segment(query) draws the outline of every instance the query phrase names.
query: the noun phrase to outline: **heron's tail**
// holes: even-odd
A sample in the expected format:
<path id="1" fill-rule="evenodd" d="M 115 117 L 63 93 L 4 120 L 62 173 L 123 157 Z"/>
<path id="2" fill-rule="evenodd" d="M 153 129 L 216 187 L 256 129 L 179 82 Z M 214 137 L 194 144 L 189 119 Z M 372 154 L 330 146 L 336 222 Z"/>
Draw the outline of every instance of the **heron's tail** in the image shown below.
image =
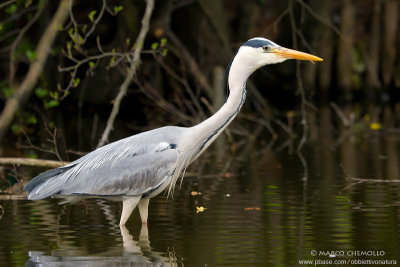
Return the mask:
<path id="1" fill-rule="evenodd" d="M 60 183 L 56 181 L 59 176 L 64 173 L 68 170 L 74 166 L 56 168 L 45 172 L 37 176 L 27 183 L 24 188 L 28 193 L 29 191 L 28 198 L 30 200 L 36 200 L 45 198 L 50 196 L 59 192 L 60 188 L 61 187 L 56 184 L 60 185 Z M 49 184 L 49 187 L 45 186 Z"/>

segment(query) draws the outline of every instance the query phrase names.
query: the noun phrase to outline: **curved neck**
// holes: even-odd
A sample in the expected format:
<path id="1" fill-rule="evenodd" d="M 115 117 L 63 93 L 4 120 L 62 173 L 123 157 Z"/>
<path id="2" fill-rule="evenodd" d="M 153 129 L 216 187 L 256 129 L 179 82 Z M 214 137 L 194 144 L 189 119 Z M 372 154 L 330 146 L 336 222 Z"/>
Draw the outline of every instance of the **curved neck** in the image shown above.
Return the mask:
<path id="1" fill-rule="evenodd" d="M 229 96 L 225 104 L 211 117 L 197 125 L 191 128 L 193 130 L 191 139 L 193 143 L 192 148 L 198 149 L 198 156 L 215 140 L 236 116 L 240 110 L 245 100 L 246 94 L 246 82 L 248 78 L 252 73 L 254 69 L 247 67 L 243 67 L 243 65 L 248 66 L 248 64 L 244 64 L 239 52 L 235 57 L 230 68 L 228 79 L 228 82 L 230 91 Z"/>

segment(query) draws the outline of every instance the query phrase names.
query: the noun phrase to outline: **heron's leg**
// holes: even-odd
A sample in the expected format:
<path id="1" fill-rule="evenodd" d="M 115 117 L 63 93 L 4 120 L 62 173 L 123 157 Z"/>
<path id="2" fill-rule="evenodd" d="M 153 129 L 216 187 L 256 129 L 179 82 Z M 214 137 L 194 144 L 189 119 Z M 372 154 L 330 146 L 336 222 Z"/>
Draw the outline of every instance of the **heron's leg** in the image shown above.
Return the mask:
<path id="1" fill-rule="evenodd" d="M 140 215 L 142 222 L 142 224 L 147 224 L 148 213 L 148 209 L 149 203 L 150 198 L 142 198 L 139 202 L 138 206 Z"/>
<path id="2" fill-rule="evenodd" d="M 141 195 L 139 196 L 134 196 L 127 198 L 123 199 L 123 205 L 121 217 L 119 226 L 120 225 L 125 225 L 126 222 L 129 218 L 132 212 L 137 205 L 140 199 L 141 199 Z"/>

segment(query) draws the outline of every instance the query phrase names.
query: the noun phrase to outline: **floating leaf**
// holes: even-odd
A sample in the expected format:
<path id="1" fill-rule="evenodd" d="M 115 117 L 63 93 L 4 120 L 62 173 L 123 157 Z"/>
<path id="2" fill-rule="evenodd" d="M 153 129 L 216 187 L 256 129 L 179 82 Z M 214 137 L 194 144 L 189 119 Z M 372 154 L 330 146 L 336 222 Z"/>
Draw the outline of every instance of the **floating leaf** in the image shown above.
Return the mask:
<path id="1" fill-rule="evenodd" d="M 119 13 L 119 12 L 123 10 L 123 6 L 114 6 L 114 11 L 115 15 Z"/>
<path id="2" fill-rule="evenodd" d="M 370 129 L 373 130 L 380 130 L 382 127 L 383 126 L 379 123 L 371 123 L 370 125 Z"/>
<path id="3" fill-rule="evenodd" d="M 243 209 L 246 211 L 257 211 L 262 210 L 258 207 L 247 207 Z"/>
<path id="4" fill-rule="evenodd" d="M 235 176 L 235 173 L 229 172 L 227 172 L 223 174 L 223 177 L 226 178 L 230 178 Z"/>
<path id="5" fill-rule="evenodd" d="M 288 118 L 292 118 L 296 116 L 296 112 L 292 110 L 290 110 L 286 112 L 287 119 Z"/>
<path id="6" fill-rule="evenodd" d="M 196 210 L 197 213 L 202 212 L 203 212 L 207 209 L 205 208 L 201 206 L 202 207 L 196 207 L 197 212 Z"/>
<path id="7" fill-rule="evenodd" d="M 48 94 L 48 90 L 40 88 L 36 88 L 35 91 L 35 95 L 39 98 L 43 98 Z"/>
<path id="8" fill-rule="evenodd" d="M 88 17 L 92 23 L 94 20 L 94 16 L 95 16 L 97 12 L 98 11 L 95 10 L 91 11 L 88 15 Z"/>

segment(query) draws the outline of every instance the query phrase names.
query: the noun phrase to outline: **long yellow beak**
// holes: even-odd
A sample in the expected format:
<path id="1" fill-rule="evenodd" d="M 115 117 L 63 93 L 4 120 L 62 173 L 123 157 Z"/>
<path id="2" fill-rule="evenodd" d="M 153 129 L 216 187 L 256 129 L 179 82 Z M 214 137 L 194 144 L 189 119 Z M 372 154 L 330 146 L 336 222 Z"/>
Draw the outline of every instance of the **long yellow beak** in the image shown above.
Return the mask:
<path id="1" fill-rule="evenodd" d="M 306 53 L 300 52 L 295 50 L 289 49 L 282 47 L 278 48 L 274 48 L 271 52 L 286 58 L 291 59 L 308 60 L 312 62 L 314 65 L 314 61 L 323 61 L 323 59 L 313 55 Z"/>

